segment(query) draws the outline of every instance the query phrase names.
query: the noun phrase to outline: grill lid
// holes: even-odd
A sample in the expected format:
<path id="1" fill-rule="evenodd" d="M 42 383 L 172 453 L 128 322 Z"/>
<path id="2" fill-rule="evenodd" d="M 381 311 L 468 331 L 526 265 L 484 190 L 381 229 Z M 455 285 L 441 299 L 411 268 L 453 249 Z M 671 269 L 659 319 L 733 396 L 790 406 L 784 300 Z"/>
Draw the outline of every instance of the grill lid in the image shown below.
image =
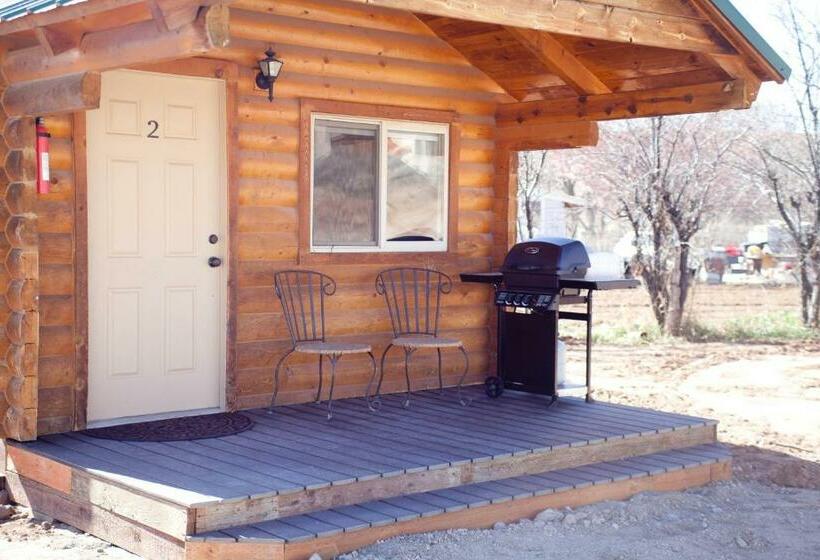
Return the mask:
<path id="1" fill-rule="evenodd" d="M 510 249 L 503 264 L 502 271 L 506 276 L 513 274 L 517 276 L 522 274 L 549 275 L 571 278 L 583 278 L 591 264 L 585 247 L 580 241 L 566 238 L 544 237 L 517 244 Z"/>

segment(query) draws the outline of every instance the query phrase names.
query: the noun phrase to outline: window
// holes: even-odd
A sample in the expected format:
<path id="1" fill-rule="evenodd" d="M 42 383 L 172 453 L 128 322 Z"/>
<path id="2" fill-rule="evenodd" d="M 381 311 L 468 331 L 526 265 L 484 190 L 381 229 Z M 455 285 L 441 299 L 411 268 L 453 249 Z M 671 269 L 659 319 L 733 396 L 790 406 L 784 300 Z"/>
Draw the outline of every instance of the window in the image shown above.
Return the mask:
<path id="1" fill-rule="evenodd" d="M 312 133 L 311 174 L 311 252 L 360 252 L 447 251 L 447 232 L 449 125 L 439 124 L 312 114 L 311 120 Z"/>

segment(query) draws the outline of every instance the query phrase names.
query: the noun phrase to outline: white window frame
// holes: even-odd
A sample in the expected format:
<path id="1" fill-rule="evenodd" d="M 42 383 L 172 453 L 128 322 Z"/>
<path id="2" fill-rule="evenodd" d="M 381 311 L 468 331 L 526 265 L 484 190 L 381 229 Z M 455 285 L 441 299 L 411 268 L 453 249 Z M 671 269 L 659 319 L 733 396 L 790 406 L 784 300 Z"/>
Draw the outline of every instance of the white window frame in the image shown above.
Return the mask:
<path id="1" fill-rule="evenodd" d="M 312 113 L 310 123 L 310 205 L 309 244 L 311 253 L 347 253 L 412 252 L 446 252 L 448 248 L 449 227 L 450 157 L 450 125 L 446 123 L 438 123 L 362 117 L 320 113 Z M 313 245 L 313 230 L 314 209 L 313 205 L 314 181 L 315 120 L 320 120 L 373 125 L 378 127 L 378 147 L 379 169 L 377 200 L 378 212 L 377 244 L 372 245 Z M 386 205 L 387 195 L 387 139 L 389 131 L 441 134 L 444 140 L 444 186 L 441 198 L 440 220 L 441 218 L 443 239 L 439 241 L 387 241 L 384 235 L 387 219 Z"/>

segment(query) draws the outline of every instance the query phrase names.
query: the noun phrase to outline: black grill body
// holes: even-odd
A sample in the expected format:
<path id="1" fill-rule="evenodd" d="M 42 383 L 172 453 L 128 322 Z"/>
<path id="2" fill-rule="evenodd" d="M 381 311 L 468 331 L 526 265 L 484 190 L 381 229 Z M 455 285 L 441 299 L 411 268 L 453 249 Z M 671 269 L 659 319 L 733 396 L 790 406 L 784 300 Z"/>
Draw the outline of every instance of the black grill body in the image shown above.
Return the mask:
<path id="1" fill-rule="evenodd" d="M 559 309 L 562 279 L 584 277 L 591 263 L 583 243 L 576 240 L 561 238 L 541 238 L 517 244 L 508 252 L 501 270 L 503 280 L 496 292 L 496 304 L 498 308 L 498 373 L 505 388 L 552 396 L 557 395 L 556 376 Z"/>

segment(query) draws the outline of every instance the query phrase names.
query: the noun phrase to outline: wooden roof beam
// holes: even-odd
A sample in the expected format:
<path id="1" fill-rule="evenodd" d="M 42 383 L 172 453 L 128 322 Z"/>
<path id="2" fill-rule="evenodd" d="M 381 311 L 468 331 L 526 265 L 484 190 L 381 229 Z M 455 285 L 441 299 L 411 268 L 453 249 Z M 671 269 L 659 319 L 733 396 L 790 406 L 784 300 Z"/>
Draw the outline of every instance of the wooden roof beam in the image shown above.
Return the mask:
<path id="1" fill-rule="evenodd" d="M 689 0 L 695 9 L 705 17 L 712 21 L 718 30 L 736 50 L 743 57 L 738 57 L 743 65 L 747 66 L 743 58 L 756 62 L 769 78 L 778 83 L 783 83 L 788 76 L 788 67 L 785 68 L 786 72 L 784 77 L 784 69 L 773 66 L 770 60 L 755 47 L 732 22 L 723 13 L 712 0 Z M 732 69 L 738 70 L 737 62 L 715 59 L 716 63 L 733 76 Z M 723 64 L 729 64 L 728 68 Z"/>
<path id="2" fill-rule="evenodd" d="M 523 96 L 514 94 L 512 91 L 503 85 L 493 76 L 481 68 L 482 65 L 478 62 L 473 60 L 470 53 L 463 50 L 452 44 L 448 41 L 446 36 L 444 36 L 433 26 L 421 18 L 415 16 L 419 23 L 432 31 L 436 36 L 440 38 L 461 55 L 477 69 L 483 73 L 488 79 L 495 84 L 499 91 L 505 93 L 515 100 L 521 101 L 522 97 Z"/>
<path id="3" fill-rule="evenodd" d="M 496 116 L 497 126 L 515 128 L 575 121 L 599 121 L 719 111 L 729 109 L 744 109 L 750 107 L 756 91 L 754 84 L 750 88 L 742 79 L 691 86 L 587 96 L 570 99 L 557 99 L 505 104 L 499 105 Z"/>
<path id="4" fill-rule="evenodd" d="M 4 111 L 9 117 L 30 117 L 89 110 L 98 108 L 100 101 L 101 75 L 97 72 L 83 72 L 74 74 L 28 82 L 22 82 L 14 83 L 5 90 L 0 101 Z"/>
<path id="5" fill-rule="evenodd" d="M 715 53 L 734 53 L 732 47 L 708 24 L 693 18 L 676 15 L 661 15 L 637 9 L 584 0 L 565 0 L 555 1 L 533 0 L 494 0 L 490 2 L 478 2 L 471 0 L 345 0 L 352 3 L 369 5 L 431 15 L 531 29 L 595 39 L 698 52 Z"/>
<path id="6" fill-rule="evenodd" d="M 168 23 L 166 19 L 165 13 L 163 12 L 162 8 L 157 0 L 148 0 L 148 6 L 150 10 L 159 31 L 162 32 L 167 32 L 169 29 Z"/>
<path id="7" fill-rule="evenodd" d="M 82 37 L 80 33 L 69 33 L 54 27 L 36 27 L 33 31 L 38 42 L 49 56 L 53 56 L 72 49 L 78 47 Z"/>
<path id="8" fill-rule="evenodd" d="M 164 30 L 172 30 L 177 29 L 189 23 L 195 19 L 200 5 L 210 5 L 218 3 L 218 0 L 148 0 L 148 5 L 151 12 L 160 27 Z"/>
<path id="9" fill-rule="evenodd" d="M 598 123 L 588 121 L 577 121 L 562 123 L 514 127 L 498 128 L 495 139 L 496 146 L 516 151 L 529 150 L 546 150 L 574 148 L 597 145 L 599 136 Z"/>
<path id="10" fill-rule="evenodd" d="M 762 80 L 757 75 L 747 64 L 743 57 L 739 55 L 710 55 L 709 58 L 722 69 L 732 78 L 737 80 L 741 80 L 746 84 L 747 88 L 752 96 L 752 101 L 754 101 L 761 86 Z"/>
<path id="11" fill-rule="evenodd" d="M 225 47 L 229 42 L 229 9 L 222 5 L 214 5 L 200 9 L 195 20 L 175 30 L 165 32 L 159 31 L 153 19 L 119 28 L 110 29 L 87 34 L 83 37 L 79 46 L 51 57 L 42 46 L 8 52 L 2 66 L 2 72 L 9 83 L 35 80 L 84 71 L 96 71 L 126 67 L 138 64 L 198 56 L 217 48 Z"/>
<path id="12" fill-rule="evenodd" d="M 580 94 L 606 94 L 611 93 L 611 89 L 605 84 L 592 72 L 572 53 L 550 34 L 542 31 L 507 26 L 506 29 L 530 52 L 553 73 L 560 77 L 564 82 Z"/>

